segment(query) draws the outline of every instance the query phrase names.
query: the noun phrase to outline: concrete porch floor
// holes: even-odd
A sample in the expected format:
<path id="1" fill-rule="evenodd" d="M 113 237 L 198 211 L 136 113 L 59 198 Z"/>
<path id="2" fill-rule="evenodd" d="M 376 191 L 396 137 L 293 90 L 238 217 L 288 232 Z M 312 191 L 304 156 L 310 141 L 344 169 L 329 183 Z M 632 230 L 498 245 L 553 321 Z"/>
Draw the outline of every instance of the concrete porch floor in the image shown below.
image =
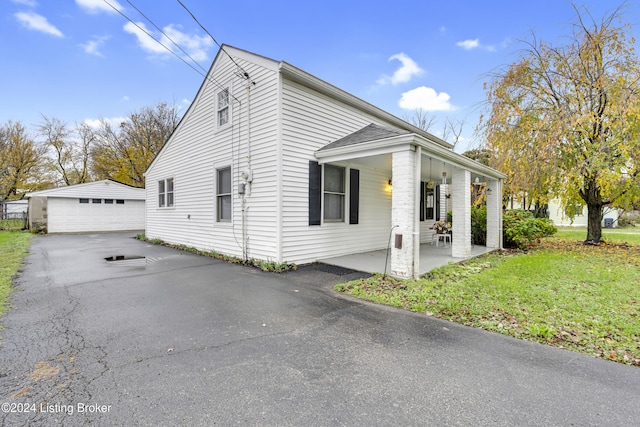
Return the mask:
<path id="1" fill-rule="evenodd" d="M 384 273 L 385 269 L 386 249 L 372 251 L 322 259 L 317 261 L 326 264 L 333 265 L 369 273 Z M 491 252 L 493 249 L 477 245 L 472 246 L 471 256 L 465 259 L 452 257 L 450 245 L 445 246 L 441 243 L 438 247 L 430 244 L 420 244 L 420 257 L 419 274 L 422 275 L 437 267 L 448 264 L 450 262 L 460 262 L 473 257 L 486 253 Z M 390 259 L 387 263 L 387 273 L 390 274 Z"/>

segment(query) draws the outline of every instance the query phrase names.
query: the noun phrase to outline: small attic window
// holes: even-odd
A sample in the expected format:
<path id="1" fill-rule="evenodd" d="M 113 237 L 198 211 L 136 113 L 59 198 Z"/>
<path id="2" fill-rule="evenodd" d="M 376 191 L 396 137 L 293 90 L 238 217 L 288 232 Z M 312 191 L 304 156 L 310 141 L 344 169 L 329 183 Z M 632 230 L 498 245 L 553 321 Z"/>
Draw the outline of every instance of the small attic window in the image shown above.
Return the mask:
<path id="1" fill-rule="evenodd" d="M 217 104 L 216 108 L 217 112 L 217 127 L 221 127 L 226 125 L 230 120 L 229 88 L 228 87 L 218 92 L 217 97 Z"/>

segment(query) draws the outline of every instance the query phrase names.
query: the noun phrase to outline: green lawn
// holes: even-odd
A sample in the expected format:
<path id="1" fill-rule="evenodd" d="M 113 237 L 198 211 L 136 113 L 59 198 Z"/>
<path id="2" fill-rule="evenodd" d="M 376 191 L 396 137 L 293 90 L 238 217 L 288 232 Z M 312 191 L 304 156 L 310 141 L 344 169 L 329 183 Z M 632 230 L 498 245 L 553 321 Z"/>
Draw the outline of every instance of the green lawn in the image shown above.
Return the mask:
<path id="1" fill-rule="evenodd" d="M 27 252 L 29 245 L 30 234 L 26 232 L 4 231 L 0 231 L 0 315 L 6 311 L 7 303 L 7 297 L 12 289 L 12 279 L 19 269 Z"/>
<path id="2" fill-rule="evenodd" d="M 640 227 L 633 227 L 629 228 L 625 228 L 603 229 L 603 239 L 608 242 L 617 243 L 626 242 L 630 244 L 640 244 Z M 586 227 L 558 227 L 558 233 L 552 237 L 554 238 L 567 239 L 572 239 L 578 241 L 583 241 L 586 239 L 587 233 Z"/>
<path id="3" fill-rule="evenodd" d="M 604 238 L 613 243 L 596 247 L 581 245 L 587 230 L 563 229 L 555 236 L 544 240 L 539 248 L 528 253 L 512 252 L 486 255 L 460 264 L 452 264 L 435 270 L 421 280 L 398 281 L 378 276 L 338 285 L 337 290 L 365 299 L 532 341 L 548 344 L 640 367 L 640 233 L 623 234 L 629 230 L 606 230 Z"/>

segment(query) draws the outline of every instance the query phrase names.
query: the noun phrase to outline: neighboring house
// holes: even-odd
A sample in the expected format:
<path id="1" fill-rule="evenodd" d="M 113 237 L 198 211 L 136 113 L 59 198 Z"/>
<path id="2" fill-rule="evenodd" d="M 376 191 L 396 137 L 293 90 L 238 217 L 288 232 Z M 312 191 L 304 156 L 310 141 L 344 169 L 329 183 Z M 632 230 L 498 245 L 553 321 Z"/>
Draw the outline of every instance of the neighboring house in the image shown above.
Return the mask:
<path id="1" fill-rule="evenodd" d="M 572 226 L 587 227 L 588 224 L 587 209 L 586 205 L 574 205 L 567 209 L 562 204 L 559 200 L 556 199 L 549 201 L 549 218 L 553 221 L 556 226 Z M 618 221 L 621 211 L 615 208 L 606 205 L 603 209 L 602 227 L 614 228 L 618 226 Z"/>
<path id="2" fill-rule="evenodd" d="M 403 278 L 418 275 L 420 243 L 432 242 L 430 227 L 450 209 L 453 213 L 453 238 L 451 253 L 456 258 L 467 258 L 471 253 L 470 188 L 476 177 L 493 189 L 488 197 L 487 247 L 501 248 L 502 224 L 501 196 L 503 174 L 454 152 L 450 144 L 288 63 L 270 59 L 229 46 L 223 46 L 217 55 L 193 102 L 175 130 L 146 172 L 146 237 L 241 257 L 283 262 L 308 263 L 324 258 L 382 249 L 391 242 L 390 273 Z"/>
<path id="3" fill-rule="evenodd" d="M 29 200 L 29 228 L 34 229 L 45 227 L 48 233 L 112 232 L 117 231 L 131 231 L 144 230 L 145 222 L 145 190 L 133 187 L 110 180 L 102 180 L 93 182 L 32 192 L 25 195 Z"/>
<path id="4" fill-rule="evenodd" d="M 587 227 L 588 223 L 587 209 L 586 205 L 580 204 L 575 204 L 565 208 L 560 199 L 551 199 L 548 204 L 548 209 L 549 219 L 557 226 L 566 226 Z M 618 219 L 621 214 L 622 210 L 617 209 L 607 205 L 603 209 L 602 227 L 614 228 L 618 226 Z M 511 199 L 508 205 L 511 209 L 523 209 L 523 201 L 515 197 Z"/>
<path id="5" fill-rule="evenodd" d="M 0 202 L 0 219 L 22 219 L 24 215 L 26 215 L 28 208 L 28 201 L 23 199 L 21 200 L 6 200 Z"/>

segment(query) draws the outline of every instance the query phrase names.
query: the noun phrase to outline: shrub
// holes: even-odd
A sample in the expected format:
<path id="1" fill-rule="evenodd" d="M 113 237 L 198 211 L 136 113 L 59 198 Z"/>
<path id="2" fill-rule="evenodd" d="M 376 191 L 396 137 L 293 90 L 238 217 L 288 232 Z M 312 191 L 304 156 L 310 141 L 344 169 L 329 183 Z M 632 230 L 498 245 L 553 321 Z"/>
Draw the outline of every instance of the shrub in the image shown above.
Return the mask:
<path id="1" fill-rule="evenodd" d="M 618 226 L 623 227 L 633 227 L 640 224 L 640 211 L 632 211 L 630 212 L 626 212 L 621 215 L 618 219 Z"/>
<path id="2" fill-rule="evenodd" d="M 528 249 L 539 243 L 540 238 L 552 235 L 558 231 L 550 220 L 545 218 L 535 218 L 531 212 L 523 210 L 506 210 L 503 215 L 504 242 L 504 246 L 509 248 Z"/>
<path id="3" fill-rule="evenodd" d="M 476 245 L 486 245 L 486 228 L 487 211 L 486 206 L 476 207 L 471 206 L 471 223 L 472 243 Z"/>

